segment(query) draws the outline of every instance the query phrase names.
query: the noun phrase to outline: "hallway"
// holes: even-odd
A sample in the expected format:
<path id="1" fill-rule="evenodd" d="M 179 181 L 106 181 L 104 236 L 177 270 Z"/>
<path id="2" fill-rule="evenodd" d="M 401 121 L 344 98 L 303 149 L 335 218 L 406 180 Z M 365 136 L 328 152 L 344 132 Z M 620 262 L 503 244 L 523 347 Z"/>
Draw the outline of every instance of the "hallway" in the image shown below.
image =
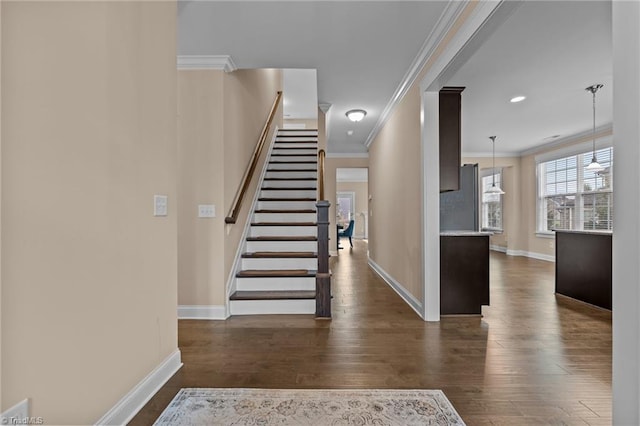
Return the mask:
<path id="1" fill-rule="evenodd" d="M 448 317 L 437 323 L 424 323 L 407 304 L 367 266 L 367 244 L 356 239 L 354 249 L 345 248 L 333 261 L 333 321 L 317 321 L 309 316 L 271 316 L 233 317 L 226 321 L 179 321 L 179 344 L 184 365 L 129 424 L 143 425 L 152 424 L 181 387 L 330 388 L 405 388 L 442 389 L 467 424 L 534 424 L 611 425 L 611 313 L 554 296 L 554 263 L 491 252 L 491 307 L 483 307 L 484 317 Z"/>

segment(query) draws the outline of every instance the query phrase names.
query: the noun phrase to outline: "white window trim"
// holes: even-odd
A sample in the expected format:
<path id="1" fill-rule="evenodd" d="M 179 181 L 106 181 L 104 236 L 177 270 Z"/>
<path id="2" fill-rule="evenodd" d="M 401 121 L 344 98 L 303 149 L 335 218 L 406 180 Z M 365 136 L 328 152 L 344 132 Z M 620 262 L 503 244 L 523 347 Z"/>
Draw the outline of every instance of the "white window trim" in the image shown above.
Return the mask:
<path id="1" fill-rule="evenodd" d="M 589 141 L 567 147 L 540 154 L 534 157 L 535 161 L 536 199 L 536 227 L 535 236 L 545 238 L 555 238 L 555 231 L 547 230 L 545 219 L 546 215 L 543 211 L 543 204 L 541 201 L 544 197 L 541 196 L 541 184 L 540 165 L 543 163 L 573 156 L 588 154 L 593 148 L 593 141 Z M 596 150 L 613 147 L 613 137 L 609 135 L 596 140 Z M 584 168 L 578 167 L 577 171 L 580 177 L 584 172 Z M 598 231 L 600 232 L 611 233 L 613 231 Z M 612 174 L 615 166 L 612 164 Z M 582 210 L 578 214 L 583 215 Z M 581 198 L 583 193 L 579 193 Z M 582 217 L 578 219 L 582 222 Z M 613 189 L 609 192 L 613 193 Z"/>
<path id="2" fill-rule="evenodd" d="M 482 184 L 482 179 L 489 176 L 496 174 L 500 174 L 500 187 L 504 186 L 503 178 L 504 176 L 503 167 L 497 167 L 493 168 L 489 168 L 481 169 L 480 174 L 480 184 L 481 188 L 480 201 L 480 218 L 479 222 L 481 231 L 491 232 L 495 234 L 502 234 L 504 231 L 504 200 L 502 194 L 500 197 L 501 228 L 486 227 L 482 227 L 483 215 L 483 210 L 484 204 L 482 198 L 484 194 L 484 188 Z"/>

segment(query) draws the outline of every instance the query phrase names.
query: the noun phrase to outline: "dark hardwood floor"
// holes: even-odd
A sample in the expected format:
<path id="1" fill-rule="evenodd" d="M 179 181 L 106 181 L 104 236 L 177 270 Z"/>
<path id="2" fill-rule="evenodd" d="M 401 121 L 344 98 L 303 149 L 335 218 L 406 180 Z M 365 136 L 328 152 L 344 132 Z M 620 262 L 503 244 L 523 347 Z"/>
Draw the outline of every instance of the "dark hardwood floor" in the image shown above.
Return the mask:
<path id="1" fill-rule="evenodd" d="M 332 262 L 334 293 L 332 321 L 317 321 L 307 316 L 273 316 L 233 317 L 226 321 L 179 321 L 179 344 L 184 365 L 132 421 L 130 425 L 148 425 L 154 422 L 181 387 L 322 388 L 377 388 L 442 389 L 468 425 L 611 425 L 611 313 L 554 294 L 554 263 L 491 253 L 491 306 L 483 308 L 483 317 L 444 317 L 440 323 L 424 323 L 405 302 L 367 266 L 367 245 L 356 240 L 354 249 L 345 248 Z"/>

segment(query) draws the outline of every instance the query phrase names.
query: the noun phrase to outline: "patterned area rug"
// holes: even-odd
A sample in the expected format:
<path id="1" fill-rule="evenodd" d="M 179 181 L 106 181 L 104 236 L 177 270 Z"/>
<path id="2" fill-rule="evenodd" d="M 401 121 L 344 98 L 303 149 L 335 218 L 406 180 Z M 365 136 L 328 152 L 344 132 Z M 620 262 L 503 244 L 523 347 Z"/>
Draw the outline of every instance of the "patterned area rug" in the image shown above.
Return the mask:
<path id="1" fill-rule="evenodd" d="M 286 390 L 264 389 L 225 389 L 187 388 L 181 390 L 155 423 L 156 426 L 181 425 L 340 425 L 464 425 L 464 423 L 442 391 L 438 390 Z"/>

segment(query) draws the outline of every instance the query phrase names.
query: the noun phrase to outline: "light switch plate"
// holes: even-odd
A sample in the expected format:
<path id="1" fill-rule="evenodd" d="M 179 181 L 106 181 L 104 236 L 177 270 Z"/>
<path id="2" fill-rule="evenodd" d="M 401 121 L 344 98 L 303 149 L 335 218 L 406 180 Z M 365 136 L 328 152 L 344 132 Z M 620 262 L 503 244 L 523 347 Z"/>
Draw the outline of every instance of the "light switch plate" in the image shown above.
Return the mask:
<path id="1" fill-rule="evenodd" d="M 201 218 L 213 218 L 216 216 L 215 211 L 215 205 L 207 204 L 205 205 L 199 205 L 198 208 L 198 217 Z"/>
<path id="2" fill-rule="evenodd" d="M 163 216 L 167 216 L 168 212 L 168 197 L 165 195 L 154 195 L 154 216 L 159 217 Z"/>

